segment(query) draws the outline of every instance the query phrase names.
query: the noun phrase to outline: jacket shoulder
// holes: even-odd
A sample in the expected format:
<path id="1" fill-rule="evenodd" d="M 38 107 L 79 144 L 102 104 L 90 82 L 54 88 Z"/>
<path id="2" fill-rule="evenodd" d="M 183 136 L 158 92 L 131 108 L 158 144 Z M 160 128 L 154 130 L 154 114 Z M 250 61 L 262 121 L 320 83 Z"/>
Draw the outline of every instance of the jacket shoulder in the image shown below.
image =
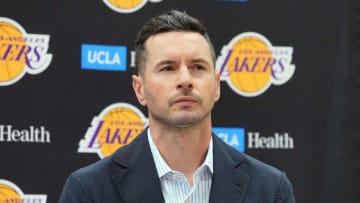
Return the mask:
<path id="1" fill-rule="evenodd" d="M 224 142 L 217 137 L 213 139 L 217 149 L 213 148 L 217 152 L 216 158 L 223 160 L 218 163 L 224 163 L 224 160 L 228 160 L 228 163 L 235 167 L 238 172 L 248 177 L 248 182 L 246 192 L 246 198 L 245 202 L 261 202 L 294 203 L 295 201 L 292 185 L 284 172 L 276 168 L 249 155 L 243 153 L 235 149 Z"/>

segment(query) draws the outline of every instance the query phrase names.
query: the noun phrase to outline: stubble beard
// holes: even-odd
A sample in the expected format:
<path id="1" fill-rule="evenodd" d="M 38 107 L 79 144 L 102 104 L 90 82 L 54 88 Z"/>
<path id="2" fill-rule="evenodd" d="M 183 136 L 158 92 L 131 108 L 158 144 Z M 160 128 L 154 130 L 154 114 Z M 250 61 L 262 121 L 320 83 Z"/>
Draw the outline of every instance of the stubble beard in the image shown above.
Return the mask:
<path id="1" fill-rule="evenodd" d="M 184 114 L 182 115 L 176 115 L 167 117 L 158 113 L 153 112 L 149 112 L 153 120 L 166 126 L 174 128 L 189 128 L 195 126 L 203 121 L 208 117 L 210 116 L 210 111 L 204 112 L 205 113 L 191 111 L 187 112 L 184 110 L 183 112 L 179 112 L 176 114 Z"/>
<path id="2" fill-rule="evenodd" d="M 192 92 L 188 92 L 184 94 L 191 97 L 195 100 L 198 106 L 195 111 L 192 107 L 187 108 L 185 107 L 180 107 L 180 109 L 175 110 L 172 108 L 175 104 L 176 98 L 183 94 L 180 93 L 169 98 L 167 105 L 169 106 L 168 110 L 158 111 L 162 108 L 148 108 L 149 114 L 149 119 L 153 120 L 161 125 L 166 126 L 169 128 L 180 128 L 178 129 L 190 128 L 199 124 L 205 120 L 205 119 L 209 119 L 211 123 L 211 111 L 214 105 L 214 103 L 205 109 L 203 105 L 204 105 L 203 101 L 200 96 Z"/>

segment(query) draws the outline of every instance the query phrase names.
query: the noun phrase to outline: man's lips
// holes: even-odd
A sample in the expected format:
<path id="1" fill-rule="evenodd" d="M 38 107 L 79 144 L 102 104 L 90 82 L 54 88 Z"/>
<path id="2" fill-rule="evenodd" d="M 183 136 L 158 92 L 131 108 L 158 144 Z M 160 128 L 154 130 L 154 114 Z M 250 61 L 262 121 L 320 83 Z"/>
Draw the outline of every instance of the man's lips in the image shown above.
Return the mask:
<path id="1" fill-rule="evenodd" d="M 196 102 L 196 99 L 195 99 L 191 97 L 181 97 L 174 100 L 176 101 L 174 103 L 191 102 Z"/>
<path id="2" fill-rule="evenodd" d="M 189 104 L 197 102 L 197 100 L 195 98 L 186 96 L 182 96 L 177 98 L 176 98 L 173 103 L 178 104 L 176 103 L 183 104 Z"/>

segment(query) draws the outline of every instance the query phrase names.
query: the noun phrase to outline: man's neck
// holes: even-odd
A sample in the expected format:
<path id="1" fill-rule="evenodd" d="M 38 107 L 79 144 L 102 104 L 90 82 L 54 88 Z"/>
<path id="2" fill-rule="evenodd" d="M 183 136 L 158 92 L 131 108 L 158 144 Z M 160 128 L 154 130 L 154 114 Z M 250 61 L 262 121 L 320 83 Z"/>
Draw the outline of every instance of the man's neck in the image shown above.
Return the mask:
<path id="1" fill-rule="evenodd" d="M 152 138 L 154 142 L 160 153 L 171 169 L 182 172 L 186 177 L 191 186 L 192 184 L 192 177 L 197 168 L 202 164 L 205 158 L 207 152 L 211 137 L 211 123 L 205 126 L 184 128 L 159 128 L 158 126 L 154 126 L 150 124 L 150 130 Z"/>

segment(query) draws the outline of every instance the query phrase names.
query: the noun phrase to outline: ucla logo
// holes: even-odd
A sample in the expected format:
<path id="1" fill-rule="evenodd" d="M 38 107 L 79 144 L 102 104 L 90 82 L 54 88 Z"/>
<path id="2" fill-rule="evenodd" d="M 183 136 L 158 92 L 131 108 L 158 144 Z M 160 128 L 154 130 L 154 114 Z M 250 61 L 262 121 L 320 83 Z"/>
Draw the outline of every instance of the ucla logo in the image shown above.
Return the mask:
<path id="1" fill-rule="evenodd" d="M 123 46 L 101 45 L 86 44 L 82 44 L 81 49 L 82 54 L 81 59 L 81 66 L 83 69 L 100 70 L 123 71 L 125 71 L 127 66 L 127 47 Z"/>
<path id="2" fill-rule="evenodd" d="M 142 112 L 132 105 L 125 103 L 115 103 L 105 108 L 99 115 L 94 117 L 91 123 L 91 127 L 89 127 L 85 135 L 85 138 L 80 141 L 79 144 L 78 152 L 83 153 L 97 153 L 101 159 L 110 155 L 119 148 L 128 144 L 138 136 L 140 132 L 144 129 L 147 123 L 147 119 L 142 113 Z"/>
<path id="3" fill-rule="evenodd" d="M 18 186 L 8 180 L 0 179 L 0 203 L 46 203 L 47 197 L 46 195 L 25 194 L 22 191 Z"/>
<path id="4" fill-rule="evenodd" d="M 212 129 L 214 133 L 226 143 L 236 149 L 241 152 L 244 152 L 245 150 L 245 130 L 242 128 L 231 128 L 217 127 L 213 127 Z"/>
<path id="5" fill-rule="evenodd" d="M 272 84 L 277 85 L 281 85 L 285 83 L 293 76 L 295 69 L 295 65 L 291 64 L 293 51 L 293 47 L 277 46 L 273 46 L 265 37 L 260 34 L 252 32 L 247 32 L 235 36 L 228 44 L 224 46 L 221 52 L 221 56 L 217 58 L 216 65 L 217 69 L 220 73 L 220 79 L 227 82 L 231 89 L 241 96 L 252 97 L 257 96 L 265 92 Z"/>
<path id="6" fill-rule="evenodd" d="M 140 9 L 146 4 L 148 0 L 107 0 L 103 0 L 106 5 L 113 10 L 120 13 L 132 13 Z M 163 0 L 161 0 L 149 0 L 151 2 L 159 2 Z"/>
<path id="7" fill-rule="evenodd" d="M 45 70 L 49 65 L 52 59 L 52 54 L 47 53 L 49 45 L 49 35 L 39 34 L 29 34 L 16 22 L 8 18 L 0 17 L 0 86 L 7 86 L 15 83 L 21 79 L 26 73 L 33 74 L 38 74 Z"/>

